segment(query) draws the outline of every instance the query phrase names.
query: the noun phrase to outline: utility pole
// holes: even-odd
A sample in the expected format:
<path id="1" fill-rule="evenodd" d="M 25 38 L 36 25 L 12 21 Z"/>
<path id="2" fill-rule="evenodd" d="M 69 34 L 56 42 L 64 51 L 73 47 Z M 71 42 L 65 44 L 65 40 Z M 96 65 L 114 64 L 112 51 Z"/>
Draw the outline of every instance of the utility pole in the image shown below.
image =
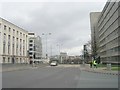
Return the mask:
<path id="1" fill-rule="evenodd" d="M 51 35 L 51 33 L 42 33 L 42 35 L 44 35 L 46 39 L 46 56 L 45 54 L 47 60 L 48 58 L 48 49 L 47 51 L 48 47 L 47 49 L 48 45 L 47 46 L 48 42 L 47 44 L 48 35 Z"/>
<path id="2" fill-rule="evenodd" d="M 52 44 L 51 46 L 51 58 L 52 56 Z"/>

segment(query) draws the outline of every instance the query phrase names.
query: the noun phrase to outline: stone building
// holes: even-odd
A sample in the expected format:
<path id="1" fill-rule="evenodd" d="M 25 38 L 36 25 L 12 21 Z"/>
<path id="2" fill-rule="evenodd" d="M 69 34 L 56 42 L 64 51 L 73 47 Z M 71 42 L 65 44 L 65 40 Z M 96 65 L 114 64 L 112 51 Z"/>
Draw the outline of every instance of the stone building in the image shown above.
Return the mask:
<path id="1" fill-rule="evenodd" d="M 28 63 L 27 51 L 28 49 L 28 32 L 25 30 L 19 27 L 8 21 L 4 19 L 0 18 L 0 63 Z"/>

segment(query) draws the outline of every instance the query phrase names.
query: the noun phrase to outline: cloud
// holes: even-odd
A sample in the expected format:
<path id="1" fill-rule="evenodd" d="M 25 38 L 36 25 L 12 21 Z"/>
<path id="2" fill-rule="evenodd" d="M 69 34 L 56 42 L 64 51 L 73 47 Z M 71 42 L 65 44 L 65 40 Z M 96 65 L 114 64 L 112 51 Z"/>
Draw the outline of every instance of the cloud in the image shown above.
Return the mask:
<path id="1" fill-rule="evenodd" d="M 2 3 L 2 14 L 1 16 L 7 20 L 25 29 L 26 30 L 31 31 L 37 33 L 37 35 L 41 36 L 43 40 L 42 39 L 43 44 L 43 48 L 45 51 L 45 37 L 41 35 L 43 34 L 41 33 L 52 33 L 52 35 L 50 36 L 48 36 L 48 46 L 50 47 L 51 45 L 54 46 L 53 52 L 57 52 L 53 54 L 56 54 L 58 51 L 57 44 L 63 44 L 62 48 L 63 52 L 64 50 L 70 54 L 72 54 L 79 55 L 82 47 L 89 39 L 90 41 L 90 32 L 91 34 L 90 28 L 89 13 L 93 11 L 101 11 L 104 5 L 103 1 L 99 3 L 97 2 L 57 2 L 4 2 L 6 3 Z M 50 51 L 50 48 L 48 48 L 49 50 L 47 51 Z"/>

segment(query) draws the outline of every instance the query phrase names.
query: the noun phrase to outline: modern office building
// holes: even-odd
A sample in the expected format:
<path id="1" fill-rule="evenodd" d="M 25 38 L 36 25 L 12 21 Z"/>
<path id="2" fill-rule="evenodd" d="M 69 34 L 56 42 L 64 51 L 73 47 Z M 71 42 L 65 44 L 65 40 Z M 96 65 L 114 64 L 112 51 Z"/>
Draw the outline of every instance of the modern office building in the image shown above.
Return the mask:
<path id="1" fill-rule="evenodd" d="M 97 52 L 99 47 L 98 40 L 99 36 L 98 38 L 98 28 L 97 30 L 98 17 L 100 16 L 101 12 L 91 12 L 90 15 L 91 31 L 91 42 L 92 46 L 91 44 L 92 48 L 91 46 L 92 50 L 92 56 L 94 56 L 98 54 L 98 52 Z"/>
<path id="2" fill-rule="evenodd" d="M 21 28 L 15 25 L 8 21 L 1 18 L 0 19 L 0 63 L 28 63 L 28 58 L 27 54 L 28 46 L 28 32 Z"/>
<path id="3" fill-rule="evenodd" d="M 42 59 L 42 45 L 41 38 L 38 36 L 34 34 L 36 33 L 31 33 L 33 32 L 29 33 L 28 32 L 29 42 L 29 58 L 32 59 Z"/>
<path id="4" fill-rule="evenodd" d="M 96 29 L 98 33 L 97 32 L 98 38 L 98 51 L 97 49 L 98 54 L 100 57 L 102 62 L 105 63 L 120 63 L 119 61 L 120 59 L 120 1 L 118 0 L 114 0 L 114 1 L 109 0 L 106 4 L 104 8 L 98 18 L 96 24 L 97 25 L 97 29 Z M 93 20 L 93 18 L 90 19 Z M 93 35 L 93 34 L 94 33 L 90 34 Z M 92 25 L 91 26 L 92 28 Z"/>

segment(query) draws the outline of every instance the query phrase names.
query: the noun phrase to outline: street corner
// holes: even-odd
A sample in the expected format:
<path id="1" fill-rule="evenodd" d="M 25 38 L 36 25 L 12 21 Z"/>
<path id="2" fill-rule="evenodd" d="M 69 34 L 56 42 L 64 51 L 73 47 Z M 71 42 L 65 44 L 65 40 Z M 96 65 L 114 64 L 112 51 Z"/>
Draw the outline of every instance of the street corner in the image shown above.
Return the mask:
<path id="1" fill-rule="evenodd" d="M 120 75 L 119 71 L 114 72 L 116 71 L 110 71 L 103 69 L 99 70 L 101 69 L 95 69 L 97 68 L 93 69 L 89 68 L 90 69 L 86 68 L 88 69 L 85 68 L 81 70 L 83 70 L 84 71 L 94 73 L 103 74 L 116 75 Z"/>

